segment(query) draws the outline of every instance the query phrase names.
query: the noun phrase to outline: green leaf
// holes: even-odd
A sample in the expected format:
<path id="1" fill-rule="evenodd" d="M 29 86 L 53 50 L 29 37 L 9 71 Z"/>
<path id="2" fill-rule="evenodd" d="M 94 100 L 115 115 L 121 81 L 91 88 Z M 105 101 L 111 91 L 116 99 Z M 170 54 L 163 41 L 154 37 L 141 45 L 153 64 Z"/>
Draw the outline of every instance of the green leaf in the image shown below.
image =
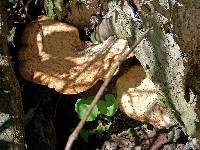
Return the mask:
<path id="1" fill-rule="evenodd" d="M 95 36 L 95 33 L 92 33 L 90 37 L 90 40 L 93 42 L 91 43 L 97 44 L 98 43 Z"/>
<path id="2" fill-rule="evenodd" d="M 112 94 L 108 94 L 106 95 L 105 96 L 105 101 L 101 100 L 97 103 L 97 106 L 100 112 L 101 113 L 107 116 L 113 116 L 117 110 L 118 108 L 117 102 L 115 98 Z"/>
<path id="3" fill-rule="evenodd" d="M 106 129 L 104 125 L 103 126 L 102 122 L 99 122 L 99 123 L 96 129 L 97 133 L 101 134 L 102 133 L 105 131 L 106 131 Z"/>
<path id="4" fill-rule="evenodd" d="M 88 100 L 80 99 L 78 99 L 75 105 L 75 110 L 77 113 L 80 119 L 82 119 L 86 111 L 90 105 L 92 101 L 92 98 L 88 98 Z M 91 121 L 95 120 L 97 116 L 99 113 L 97 106 L 95 106 L 92 111 L 90 115 L 89 116 L 86 121 Z"/>
<path id="5" fill-rule="evenodd" d="M 109 115 L 109 116 L 113 116 L 117 110 L 118 109 L 118 105 L 117 101 L 114 96 L 115 95 L 110 94 L 106 94 L 108 95 L 105 95 L 105 97 L 107 104 Z"/>
<path id="6" fill-rule="evenodd" d="M 97 103 L 98 110 L 101 111 L 99 112 L 107 116 L 108 112 L 106 104 L 106 102 L 102 100 L 99 100 Z"/>
<path id="7" fill-rule="evenodd" d="M 89 131 L 85 129 L 81 129 L 80 133 L 80 137 L 86 142 L 88 142 L 89 135 L 90 135 Z M 69 132 L 73 132 L 75 128 L 71 128 L 69 131 Z"/>
<path id="8" fill-rule="evenodd" d="M 148 129 L 148 125 L 145 123 L 141 126 L 145 129 Z"/>
<path id="9" fill-rule="evenodd" d="M 51 18 L 54 18 L 55 17 L 54 10 L 54 5 L 53 0 L 44 0 L 44 8 L 47 16 Z"/>
<path id="10" fill-rule="evenodd" d="M 88 142 L 88 139 L 90 134 L 88 130 L 84 129 L 83 128 L 80 132 L 80 137 L 86 142 Z"/>

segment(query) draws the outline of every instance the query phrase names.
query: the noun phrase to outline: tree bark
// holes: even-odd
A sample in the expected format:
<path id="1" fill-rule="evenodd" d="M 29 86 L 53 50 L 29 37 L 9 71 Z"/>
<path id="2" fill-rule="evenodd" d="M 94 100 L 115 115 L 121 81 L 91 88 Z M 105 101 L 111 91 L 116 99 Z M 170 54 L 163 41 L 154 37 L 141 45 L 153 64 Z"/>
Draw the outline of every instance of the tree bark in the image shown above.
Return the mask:
<path id="1" fill-rule="evenodd" d="M 152 1 L 146 1 L 140 4 L 142 12 L 143 23 L 151 26 L 152 30 L 147 39 L 149 41 L 143 41 L 136 50 L 135 55 L 144 67 L 145 71 L 160 88 L 164 94 L 163 98 L 166 108 L 169 108 L 169 112 L 177 119 L 181 126 L 185 128 L 187 134 L 194 138 L 197 138 L 199 143 L 200 139 L 198 117 L 200 118 L 199 109 L 199 97 L 200 91 L 199 80 L 200 67 L 199 34 L 200 29 L 199 26 L 199 21 L 200 3 L 196 0 L 188 1 L 184 0 L 176 1 L 169 1 L 156 0 Z M 187 89 L 192 92 L 187 94 Z"/>
<path id="2" fill-rule="evenodd" d="M 12 59 L 9 53 L 7 42 L 7 13 L 6 15 L 7 9 L 6 10 L 7 1 L 2 0 L 4 1 L 0 1 L 0 149 L 7 150 L 5 149 L 10 149 L 19 150 L 24 149 L 24 139 L 23 116 L 23 112 L 21 94 L 20 88 L 17 80 L 15 74 L 12 64 Z"/>
<path id="3" fill-rule="evenodd" d="M 171 19 L 174 29 L 174 36 L 176 41 L 179 45 L 185 56 L 184 60 L 185 70 L 185 83 L 186 87 L 185 87 L 187 92 L 189 92 L 185 94 L 188 95 L 190 102 L 191 102 L 195 103 L 197 116 L 200 121 L 200 75 L 199 77 L 200 71 L 200 36 L 199 38 L 200 30 L 200 4 L 198 0 L 191 0 L 189 1 L 185 0 L 181 0 L 178 2 L 172 2 L 170 3 L 171 9 L 170 11 Z M 197 148 L 200 148 L 200 123 L 196 121 L 196 137 L 198 141 L 199 147 Z M 191 114 L 187 112 L 189 115 Z"/>

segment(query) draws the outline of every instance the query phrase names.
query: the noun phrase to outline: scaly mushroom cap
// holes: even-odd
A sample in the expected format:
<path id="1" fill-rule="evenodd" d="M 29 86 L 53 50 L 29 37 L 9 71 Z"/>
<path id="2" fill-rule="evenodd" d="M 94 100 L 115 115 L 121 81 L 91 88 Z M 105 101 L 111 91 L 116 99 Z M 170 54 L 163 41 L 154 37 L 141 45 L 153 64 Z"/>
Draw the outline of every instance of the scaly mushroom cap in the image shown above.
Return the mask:
<path id="1" fill-rule="evenodd" d="M 120 109 L 124 112 L 131 118 L 141 121 L 145 121 L 151 124 L 156 127 L 160 128 L 164 127 L 168 127 L 171 125 L 170 118 L 165 112 L 158 102 L 159 102 L 159 90 L 154 84 L 146 75 L 142 66 L 134 66 L 126 73 L 120 77 L 117 81 L 116 87 L 117 89 L 117 101 L 118 99 Z"/>
<path id="2" fill-rule="evenodd" d="M 86 47 L 88 46 L 84 42 L 80 40 L 79 35 L 77 28 L 61 22 L 50 19 L 44 16 L 40 16 L 37 20 L 29 24 L 24 31 L 22 38 L 22 42 L 26 45 L 19 51 L 19 60 L 21 61 L 20 68 L 20 72 L 23 77 L 28 80 L 32 81 L 37 84 L 46 85 L 51 88 L 53 88 L 57 91 L 66 94 L 74 94 L 85 91 L 95 84 L 99 79 L 104 80 L 108 75 L 110 69 L 117 61 L 117 60 L 124 50 L 128 48 L 126 40 L 119 39 L 114 41 L 110 38 L 101 44 L 94 46 Z"/>

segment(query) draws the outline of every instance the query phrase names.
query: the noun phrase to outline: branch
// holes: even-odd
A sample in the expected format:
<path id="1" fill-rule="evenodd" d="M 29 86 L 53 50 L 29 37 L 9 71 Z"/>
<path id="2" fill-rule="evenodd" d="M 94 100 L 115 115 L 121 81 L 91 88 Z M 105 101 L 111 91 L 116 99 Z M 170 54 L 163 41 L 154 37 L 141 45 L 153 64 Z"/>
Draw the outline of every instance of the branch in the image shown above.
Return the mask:
<path id="1" fill-rule="evenodd" d="M 104 82 L 97 93 L 93 100 L 91 104 L 85 113 L 84 116 L 79 123 L 73 132 L 69 137 L 66 145 L 65 150 L 70 150 L 74 141 L 76 140 L 78 136 L 80 131 L 83 127 L 86 121 L 86 120 L 95 106 L 98 101 L 102 95 L 105 89 L 111 80 L 114 74 L 118 68 L 121 64 L 128 56 L 137 46 L 145 37 L 149 31 L 149 29 L 147 29 L 141 37 L 137 40 L 135 42 L 128 51 L 125 51 L 124 54 L 122 54 L 121 58 L 119 58 L 118 62 L 114 65 L 110 72 L 108 77 Z"/>

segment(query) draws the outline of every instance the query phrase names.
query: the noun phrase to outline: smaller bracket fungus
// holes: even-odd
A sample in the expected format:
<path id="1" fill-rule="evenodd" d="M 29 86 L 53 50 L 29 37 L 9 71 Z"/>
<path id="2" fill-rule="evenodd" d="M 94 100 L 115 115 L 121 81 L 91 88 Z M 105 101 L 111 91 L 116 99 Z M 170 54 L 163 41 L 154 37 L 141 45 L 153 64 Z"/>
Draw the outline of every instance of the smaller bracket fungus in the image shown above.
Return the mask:
<path id="1" fill-rule="evenodd" d="M 174 122 L 160 103 L 159 103 L 162 97 L 160 90 L 156 87 L 154 83 L 147 77 L 146 76 L 145 72 L 142 66 L 133 66 L 128 72 L 123 75 L 118 79 L 116 84 L 117 94 L 117 99 L 119 104 L 119 108 L 124 112 L 131 118 L 141 121 L 145 121 L 149 123 L 158 128 L 167 128 L 174 124 Z"/>
<path id="2" fill-rule="evenodd" d="M 79 35 L 78 29 L 73 26 L 54 20 L 48 18 L 44 16 L 40 16 L 37 20 L 29 24 L 24 31 L 22 38 L 22 43 L 26 45 L 19 51 L 19 59 L 21 62 L 19 69 L 21 74 L 24 78 L 37 84 L 46 85 L 51 88 L 54 88 L 55 90 L 64 94 L 74 94 L 79 93 L 85 91 L 95 84 L 99 80 L 103 80 L 107 78 L 109 72 L 111 67 L 117 62 L 120 56 L 128 47 L 126 40 L 118 39 L 111 37 L 109 38 L 101 44 L 87 47 L 86 42 L 80 40 Z"/>

